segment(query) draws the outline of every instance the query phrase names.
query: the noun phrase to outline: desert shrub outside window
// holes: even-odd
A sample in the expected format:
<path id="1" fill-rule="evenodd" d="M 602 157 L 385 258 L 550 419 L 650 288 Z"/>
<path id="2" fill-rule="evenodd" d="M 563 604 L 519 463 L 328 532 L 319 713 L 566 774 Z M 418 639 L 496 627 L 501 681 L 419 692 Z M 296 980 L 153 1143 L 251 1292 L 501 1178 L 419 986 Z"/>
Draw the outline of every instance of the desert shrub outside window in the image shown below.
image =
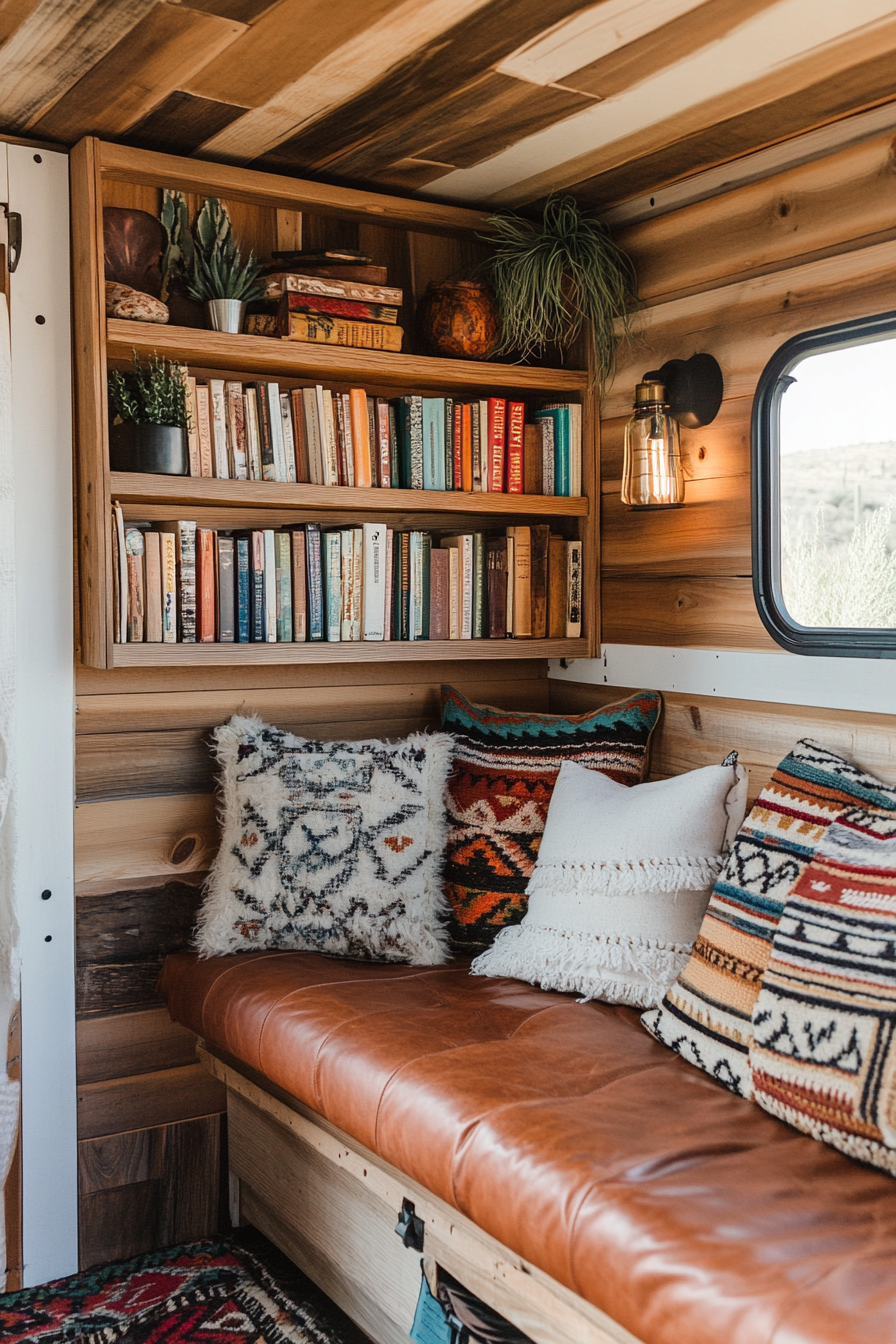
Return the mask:
<path id="1" fill-rule="evenodd" d="M 753 581 L 757 606 L 766 627 L 781 646 L 797 653 L 896 658 L 896 313 L 890 313 L 803 333 L 782 345 L 762 372 L 753 407 Z"/>

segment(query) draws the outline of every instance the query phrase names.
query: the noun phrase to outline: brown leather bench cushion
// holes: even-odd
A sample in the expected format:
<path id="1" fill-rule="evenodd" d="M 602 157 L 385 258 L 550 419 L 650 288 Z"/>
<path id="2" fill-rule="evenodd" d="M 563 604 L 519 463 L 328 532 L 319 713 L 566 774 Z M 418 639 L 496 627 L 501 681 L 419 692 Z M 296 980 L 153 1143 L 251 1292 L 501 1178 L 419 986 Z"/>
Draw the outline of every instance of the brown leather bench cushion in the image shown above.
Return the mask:
<path id="1" fill-rule="evenodd" d="M 258 953 L 201 962 L 188 953 L 169 957 L 163 969 L 162 989 L 174 1018 L 258 1071 L 464 1213 L 494 1237 L 600 1308 L 649 1344 L 896 1344 L 896 1186 L 891 1179 L 799 1134 L 717 1085 L 645 1034 L 634 1011 L 542 991 L 512 980 L 470 977 L 465 965 L 423 969 L 338 961 L 302 953 Z"/>

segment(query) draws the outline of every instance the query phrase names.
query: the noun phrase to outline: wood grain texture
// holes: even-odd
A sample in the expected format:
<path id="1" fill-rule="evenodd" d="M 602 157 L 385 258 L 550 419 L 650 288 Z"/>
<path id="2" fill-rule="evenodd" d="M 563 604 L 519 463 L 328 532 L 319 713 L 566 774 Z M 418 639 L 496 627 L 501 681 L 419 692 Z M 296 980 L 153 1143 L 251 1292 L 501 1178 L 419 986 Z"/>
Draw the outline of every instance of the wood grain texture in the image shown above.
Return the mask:
<path id="1" fill-rule="evenodd" d="M 640 298 L 651 304 L 676 291 L 704 289 L 748 273 L 761 274 L 825 249 L 854 248 L 857 242 L 893 229 L 892 204 L 896 179 L 892 131 L 773 176 L 620 231 L 616 242 L 632 255 L 638 269 Z"/>
<path id="2" fill-rule="evenodd" d="M 162 1 L 154 6 L 132 29 L 31 127 L 36 134 L 71 144 L 86 135 L 117 136 L 130 128 L 244 32 L 246 26 L 232 20 Z"/>
<path id="3" fill-rule="evenodd" d="M 169 881 L 162 885 L 118 890 L 114 895 L 86 896 L 79 892 L 76 903 L 77 965 L 82 966 L 131 962 L 158 962 L 170 952 L 181 950 L 189 942 L 201 896 L 200 882 Z"/>
<path id="4" fill-rule="evenodd" d="M 645 512 L 630 510 L 615 493 L 602 495 L 602 574 L 673 574 L 677 575 L 748 576 L 752 573 L 750 493 L 749 476 L 693 481 L 686 486 L 686 503 L 682 509 Z"/>
<path id="5" fill-rule="evenodd" d="M 178 1067 L 195 1062 L 196 1036 L 171 1019 L 165 1006 L 141 1010 L 79 1019 L 76 1029 L 78 1082 L 89 1083 Z"/>
<path id="6" fill-rule="evenodd" d="M 680 431 L 681 454 L 686 481 L 686 496 L 689 482 L 716 478 L 748 475 L 751 467 L 751 397 L 729 397 L 724 401 L 716 418 L 710 425 L 692 430 L 682 427 Z M 601 492 L 619 494 L 623 469 L 625 429 L 629 416 L 618 416 L 601 422 Z M 642 356 L 646 360 L 644 371 L 649 367 L 649 352 L 645 351 Z"/>
<path id="7" fill-rule="evenodd" d="M 282 379 L 319 379 L 331 384 L 362 379 L 372 389 L 406 391 L 409 384 L 423 391 L 446 389 L 515 389 L 532 392 L 580 393 L 588 386 L 587 372 L 573 369 L 551 370 L 524 366 L 401 354 L 246 335 L 236 338 L 225 333 L 113 319 L 107 320 L 109 358 L 129 361 L 135 348 L 143 354 L 157 349 L 160 355 L 206 370 L 231 370 L 245 374 L 258 373 Z"/>
<path id="8" fill-rule="evenodd" d="M 460 641 L 422 641 L 375 644 L 361 642 L 282 644 L 117 644 L 113 647 L 109 665 L 116 668 L 161 666 L 204 667 L 215 664 L 248 668 L 266 664 L 300 664 L 325 665 L 336 662 L 363 664 L 372 659 L 390 663 L 399 658 L 404 661 L 457 660 Z M 544 658 L 570 658 L 590 656 L 589 641 L 585 636 L 581 639 L 481 640 L 463 641 L 465 656 L 472 660 L 497 660 L 519 658 L 519 644 L 525 643 L 529 655 Z"/>
<path id="9" fill-rule="evenodd" d="M 220 1113 L 225 1110 L 224 1087 L 198 1063 L 125 1078 L 78 1085 L 78 1138 L 85 1139 L 116 1134 Z"/>
<path id="10" fill-rule="evenodd" d="M 734 748 L 750 775 L 750 798 L 755 797 L 785 755 L 801 737 L 812 737 L 890 783 L 896 783 L 896 716 L 823 709 L 665 692 L 663 715 L 651 741 L 650 778 L 663 778 L 716 763 Z M 554 712 L 582 712 L 610 703 L 629 693 L 628 689 L 571 682 L 551 681 L 551 704 Z"/>
<path id="11" fill-rule="evenodd" d="M 750 649 L 773 650 L 778 648 L 763 626 L 756 610 L 750 578 L 638 577 L 628 573 L 619 577 L 604 576 L 601 585 L 602 638 L 606 643 L 639 644 L 673 647 Z"/>
<path id="12" fill-rule="evenodd" d="M 163 874 L 172 876 L 207 869 L 219 845 L 214 796 L 209 793 L 94 802 L 77 806 L 75 813 L 75 867 L 77 882 L 120 879 L 122 887 L 134 879 Z"/>
<path id="13" fill-rule="evenodd" d="M 96 1264 L 214 1235 L 224 1229 L 222 1217 L 223 1197 L 221 1174 L 222 1116 L 210 1116 L 103 1138 L 82 1140 L 79 1144 L 79 1170 L 81 1185 L 79 1205 L 79 1258 L 82 1271 Z"/>
<path id="14" fill-rule="evenodd" d="M 245 108 L 234 104 L 201 98 L 176 90 L 155 106 L 128 131 L 128 143 L 140 148 L 183 155 L 191 154 L 205 141 L 243 114 Z"/>

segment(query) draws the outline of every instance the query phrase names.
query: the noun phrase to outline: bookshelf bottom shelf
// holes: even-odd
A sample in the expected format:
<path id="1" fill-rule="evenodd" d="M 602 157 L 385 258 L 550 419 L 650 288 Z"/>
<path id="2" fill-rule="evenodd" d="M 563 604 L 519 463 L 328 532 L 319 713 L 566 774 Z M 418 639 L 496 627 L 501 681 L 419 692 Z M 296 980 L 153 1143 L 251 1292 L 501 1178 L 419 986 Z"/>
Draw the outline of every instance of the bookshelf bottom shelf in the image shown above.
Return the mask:
<path id="1" fill-rule="evenodd" d="M 406 641 L 333 643 L 329 642 L 252 644 L 215 643 L 195 644 L 113 644 L 111 667 L 202 666 L 313 663 L 360 663 L 378 661 L 420 661 L 474 659 L 586 658 L 590 655 L 587 639 L 508 639 L 500 640 Z"/>

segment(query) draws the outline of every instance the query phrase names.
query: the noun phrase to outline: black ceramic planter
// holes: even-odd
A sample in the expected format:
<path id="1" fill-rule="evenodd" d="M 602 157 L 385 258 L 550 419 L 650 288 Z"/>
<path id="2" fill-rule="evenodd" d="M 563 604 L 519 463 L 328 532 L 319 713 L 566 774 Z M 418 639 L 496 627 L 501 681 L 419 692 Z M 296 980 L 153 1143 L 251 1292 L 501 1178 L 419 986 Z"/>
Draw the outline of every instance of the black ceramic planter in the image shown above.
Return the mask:
<path id="1" fill-rule="evenodd" d="M 178 427 L 143 423 L 126 422 L 112 426 L 110 436 L 110 467 L 114 471 L 174 475 L 183 476 L 188 474 L 189 462 L 186 430 Z"/>

